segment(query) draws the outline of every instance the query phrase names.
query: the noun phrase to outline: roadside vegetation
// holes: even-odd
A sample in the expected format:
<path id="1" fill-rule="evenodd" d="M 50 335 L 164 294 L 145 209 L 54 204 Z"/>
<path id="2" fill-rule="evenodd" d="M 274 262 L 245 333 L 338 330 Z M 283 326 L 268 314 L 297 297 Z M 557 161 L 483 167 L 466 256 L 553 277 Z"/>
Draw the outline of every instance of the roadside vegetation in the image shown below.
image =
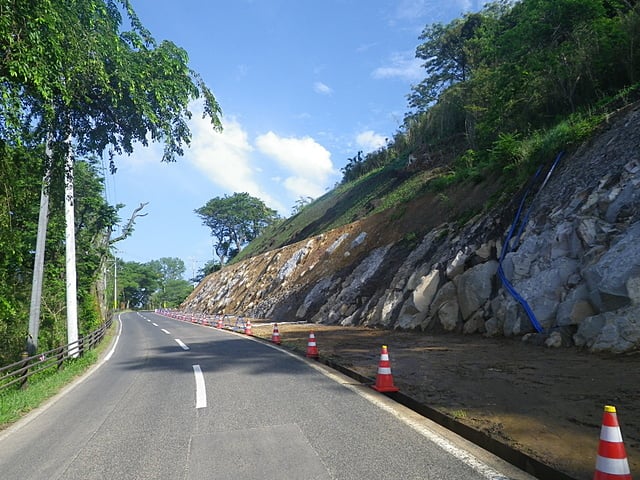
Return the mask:
<path id="1" fill-rule="evenodd" d="M 27 388 L 10 387 L 0 391 L 0 431 L 41 405 L 47 400 L 57 394 L 64 387 L 91 367 L 111 344 L 117 327 L 115 322 L 107 332 L 102 342 L 93 349 L 87 351 L 80 357 L 75 359 L 71 358 L 65 360 L 61 369 L 51 368 L 42 371 L 29 377 Z"/>
<path id="2" fill-rule="evenodd" d="M 103 174 L 116 172 L 115 154 L 133 153 L 133 145 L 160 141 L 164 146 L 162 161 L 174 162 L 190 139 L 188 124 L 190 102 L 201 98 L 212 129 L 221 129 L 220 109 L 213 95 L 198 74 L 188 67 L 188 54 L 170 41 L 157 42 L 141 23 L 128 0 L 84 0 L 72 2 L 0 2 L 0 210 L 0 366 L 14 362 L 25 349 L 34 354 L 68 343 L 67 338 L 86 335 L 106 318 L 108 306 L 107 279 L 115 276 L 114 244 L 132 234 L 136 216 L 144 215 L 142 203 L 125 222 L 118 217 L 123 205 L 110 205 L 103 199 Z M 119 287 L 114 304 L 128 304 L 120 295 L 124 290 Z M 158 281 L 165 294 L 169 286 Z M 118 226 L 122 227 L 120 236 L 113 235 Z M 65 277 L 78 279 L 67 282 Z"/>

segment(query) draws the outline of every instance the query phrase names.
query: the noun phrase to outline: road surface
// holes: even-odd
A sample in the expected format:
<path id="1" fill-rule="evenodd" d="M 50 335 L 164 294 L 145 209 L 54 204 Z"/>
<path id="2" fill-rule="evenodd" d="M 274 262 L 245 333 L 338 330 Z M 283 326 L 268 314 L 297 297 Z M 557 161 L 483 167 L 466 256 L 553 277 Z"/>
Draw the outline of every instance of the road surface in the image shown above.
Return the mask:
<path id="1" fill-rule="evenodd" d="M 214 479 L 342 479 L 523 480 L 532 478 L 365 386 L 313 362 L 251 338 L 212 328 L 181 322 L 148 312 L 121 314 L 117 342 L 98 367 L 44 407 L 0 434 L 0 476 L 3 480 L 182 479 L 189 480 Z"/>

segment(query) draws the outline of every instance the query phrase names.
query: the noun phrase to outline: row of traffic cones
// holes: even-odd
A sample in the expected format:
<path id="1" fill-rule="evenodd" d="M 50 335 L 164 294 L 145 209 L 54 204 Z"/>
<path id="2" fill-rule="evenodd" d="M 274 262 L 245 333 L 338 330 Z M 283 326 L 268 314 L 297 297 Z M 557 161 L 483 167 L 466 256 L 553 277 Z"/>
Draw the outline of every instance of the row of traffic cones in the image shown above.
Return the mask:
<path id="1" fill-rule="evenodd" d="M 593 480 L 632 480 L 627 457 L 618 421 L 615 406 L 605 406 L 604 411 L 596 464 L 596 469 Z M 376 380 L 372 388 L 380 392 L 396 392 L 400 389 L 394 385 L 387 345 L 382 345 Z M 306 357 L 319 359 L 318 349 L 314 332 L 310 332 L 307 347 Z M 275 323 L 271 341 L 280 345 L 281 342 L 278 327 Z"/>
<path id="2" fill-rule="evenodd" d="M 244 334 L 251 336 L 253 335 L 251 322 L 249 319 L 244 323 L 243 330 Z M 221 329 L 225 327 L 224 323 L 224 319 L 222 316 L 218 316 L 218 319 L 216 324 L 216 328 Z"/>
<path id="3" fill-rule="evenodd" d="M 383 344 L 381 352 L 375 384 L 371 387 L 380 392 L 396 392 L 400 389 L 394 385 L 387 346 Z M 319 358 L 319 353 L 314 332 L 312 331 L 309 335 L 307 346 L 306 357 L 315 359 Z M 274 323 L 271 341 L 276 344 L 281 344 L 281 339 L 277 323 Z"/>

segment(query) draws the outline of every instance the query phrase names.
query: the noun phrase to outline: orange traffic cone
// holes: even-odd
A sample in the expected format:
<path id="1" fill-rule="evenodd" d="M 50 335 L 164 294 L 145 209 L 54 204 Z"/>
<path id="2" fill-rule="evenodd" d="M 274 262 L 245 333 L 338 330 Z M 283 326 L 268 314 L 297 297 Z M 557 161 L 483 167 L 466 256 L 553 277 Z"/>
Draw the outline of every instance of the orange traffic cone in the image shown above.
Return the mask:
<path id="1" fill-rule="evenodd" d="M 396 387 L 393 382 L 393 378 L 391 372 L 389 357 L 386 344 L 382 346 L 382 347 L 378 369 L 375 385 L 371 387 L 380 392 L 396 392 L 400 389 Z"/>
<path id="2" fill-rule="evenodd" d="M 271 340 L 272 342 L 277 344 L 281 344 L 281 341 L 279 332 L 278 328 L 277 323 L 275 323 L 273 329 Z"/>
<path id="3" fill-rule="evenodd" d="M 319 355 L 314 332 L 310 332 L 308 342 L 306 354 L 306 357 L 311 358 L 315 358 L 315 359 L 319 358 Z"/>
<path id="4" fill-rule="evenodd" d="M 218 318 L 217 323 L 217 327 L 218 329 L 222 329 L 224 325 L 223 322 L 222 316 L 218 315 L 217 318 Z"/>
<path id="5" fill-rule="evenodd" d="M 245 322 L 244 333 L 247 335 L 252 336 L 252 326 L 250 320 L 247 320 L 246 324 Z"/>
<path id="6" fill-rule="evenodd" d="M 632 480 L 631 476 L 626 453 L 617 417 L 615 406 L 605 406 L 604 411 L 596 464 L 596 470 L 594 476 L 594 480 Z"/>

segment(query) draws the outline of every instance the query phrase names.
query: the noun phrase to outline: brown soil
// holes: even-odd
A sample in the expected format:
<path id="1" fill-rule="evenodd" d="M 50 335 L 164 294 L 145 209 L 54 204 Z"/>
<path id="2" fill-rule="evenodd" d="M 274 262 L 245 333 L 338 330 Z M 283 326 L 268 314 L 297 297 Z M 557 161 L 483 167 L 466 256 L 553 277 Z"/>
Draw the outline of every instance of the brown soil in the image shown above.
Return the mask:
<path id="1" fill-rule="evenodd" d="M 363 328 L 300 324 L 278 324 L 283 346 L 304 353 L 307 347 L 309 332 L 314 330 L 320 356 L 372 379 L 376 378 L 381 346 L 388 345 L 394 382 L 402 392 L 418 401 L 521 451 L 579 480 L 593 478 L 604 404 L 616 407 L 632 474 L 640 470 L 640 355 L 612 356 L 597 356 L 570 349 L 552 349 L 524 344 L 520 341 L 448 334 L 424 334 Z M 270 339 L 273 327 L 254 323 L 253 335 Z"/>

